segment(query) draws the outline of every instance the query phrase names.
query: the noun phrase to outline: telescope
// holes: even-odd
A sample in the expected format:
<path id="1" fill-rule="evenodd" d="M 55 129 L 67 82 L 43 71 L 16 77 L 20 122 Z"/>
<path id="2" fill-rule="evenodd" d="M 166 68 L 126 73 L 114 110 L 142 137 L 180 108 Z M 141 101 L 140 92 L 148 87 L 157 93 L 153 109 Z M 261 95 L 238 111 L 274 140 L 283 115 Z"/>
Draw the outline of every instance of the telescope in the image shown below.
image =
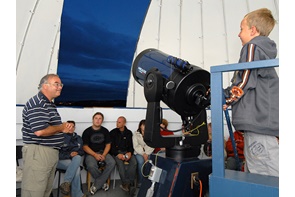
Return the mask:
<path id="1" fill-rule="evenodd" d="M 167 54 L 159 50 L 150 48 L 143 51 L 135 58 L 132 67 L 132 73 L 135 80 L 137 82 L 144 87 L 144 94 L 147 101 L 147 105 L 146 120 L 144 140 L 150 147 L 166 147 L 166 156 L 180 158 L 193 157 L 191 149 L 193 145 L 199 145 L 206 142 L 208 136 L 206 120 L 206 107 L 210 105 L 210 73 L 207 71 L 197 66 L 191 64 L 187 61 L 181 59 Z M 199 133 L 193 136 L 195 137 L 186 138 L 184 144 L 180 145 L 178 143 L 183 140 L 182 136 L 165 137 L 160 135 L 160 125 L 162 121 L 162 113 L 160 105 L 160 101 L 163 101 L 167 106 L 180 115 L 183 123 L 183 130 L 187 132 L 198 125 L 202 125 L 197 129 Z"/>

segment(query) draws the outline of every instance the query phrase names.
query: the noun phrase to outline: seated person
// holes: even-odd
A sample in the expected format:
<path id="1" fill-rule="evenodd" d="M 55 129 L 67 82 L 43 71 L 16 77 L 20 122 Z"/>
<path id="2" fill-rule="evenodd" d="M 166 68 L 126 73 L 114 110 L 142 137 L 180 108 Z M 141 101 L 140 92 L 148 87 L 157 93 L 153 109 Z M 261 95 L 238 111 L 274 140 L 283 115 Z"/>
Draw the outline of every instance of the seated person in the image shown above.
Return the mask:
<path id="1" fill-rule="evenodd" d="M 244 152 L 244 136 L 243 132 L 237 131 L 234 132 L 234 137 L 237 151 L 239 159 L 239 167 L 237 164 L 236 159 L 234 155 L 234 152 L 231 139 L 230 136 L 226 142 L 227 159 L 226 160 L 226 169 L 235 170 L 244 171 L 244 165 L 245 161 Z"/>
<path id="2" fill-rule="evenodd" d="M 207 124 L 208 132 L 208 139 L 206 143 L 204 144 L 203 149 L 204 152 L 207 157 L 212 157 L 212 124 L 211 122 Z M 228 157 L 227 156 L 227 153 L 225 149 L 225 140 L 224 143 L 224 158 Z"/>
<path id="3" fill-rule="evenodd" d="M 68 195 L 70 194 L 73 197 L 82 197 L 86 196 L 86 195 L 82 193 L 81 185 L 80 180 L 80 166 L 82 158 L 84 154 L 83 147 L 82 149 L 83 143 L 82 138 L 75 131 L 75 121 L 68 120 L 67 123 L 72 124 L 72 128 L 69 133 L 64 133 L 64 143 L 60 150 L 59 151 L 59 160 L 57 166 L 57 168 L 61 169 L 66 170 L 64 177 L 64 181 L 65 182 L 60 185 L 60 189 L 63 194 Z"/>
<path id="4" fill-rule="evenodd" d="M 133 141 L 134 153 L 135 156 L 137 161 L 138 177 L 138 187 L 140 187 L 142 179 L 143 179 L 143 174 L 142 172 L 143 164 L 148 161 L 150 155 L 154 150 L 154 148 L 150 147 L 144 142 L 144 138 L 145 124 L 145 120 L 141 120 L 139 123 L 137 131 L 134 134 L 132 138 Z"/>
<path id="5" fill-rule="evenodd" d="M 133 154 L 134 152 L 132 137 L 133 135 L 131 131 L 126 127 L 126 118 L 122 116 L 120 116 L 117 120 L 116 126 L 117 127 L 110 131 L 111 141 L 112 139 L 111 153 L 113 156 L 116 162 L 121 180 L 122 181 L 122 185 L 120 185 L 121 189 L 125 191 L 130 193 L 135 189 L 134 187 L 134 183 L 136 175 L 137 162 L 136 159 Z M 132 191 L 131 192 L 131 187 L 132 187 Z"/>
<path id="6" fill-rule="evenodd" d="M 109 132 L 106 128 L 102 126 L 104 119 L 104 115 L 100 112 L 96 112 L 92 118 L 92 126 L 85 129 L 82 135 L 83 143 L 83 149 L 86 153 L 84 161 L 86 166 L 86 171 L 87 169 L 95 180 L 90 189 L 90 194 L 94 195 L 98 189 L 108 190 L 109 186 L 106 183 L 107 180 L 115 166 L 115 162 L 113 158 L 109 153 L 111 146 L 111 141 Z M 103 162 L 105 167 L 103 171 L 100 171 L 99 167 Z"/>
<path id="7" fill-rule="evenodd" d="M 204 152 L 207 157 L 212 157 L 212 124 L 210 123 L 209 122 L 207 126 L 208 130 L 208 139 L 206 143 L 204 144 L 203 149 Z"/>

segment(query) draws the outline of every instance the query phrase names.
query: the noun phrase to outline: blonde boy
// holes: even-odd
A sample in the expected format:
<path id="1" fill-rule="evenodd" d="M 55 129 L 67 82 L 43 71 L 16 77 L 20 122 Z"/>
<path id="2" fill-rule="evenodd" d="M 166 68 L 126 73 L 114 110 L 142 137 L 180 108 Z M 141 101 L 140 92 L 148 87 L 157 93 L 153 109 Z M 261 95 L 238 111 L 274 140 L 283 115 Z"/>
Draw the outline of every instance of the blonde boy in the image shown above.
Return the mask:
<path id="1" fill-rule="evenodd" d="M 279 145 L 277 139 L 279 136 L 279 78 L 274 68 L 265 68 L 261 69 L 243 70 L 236 71 L 233 77 L 231 86 L 225 89 L 226 101 L 225 107 L 232 106 L 232 119 L 233 125 L 236 130 L 244 131 L 244 151 L 246 162 L 245 171 L 264 175 L 279 176 Z M 276 22 L 272 15 L 271 11 L 265 8 L 263 8 L 251 12 L 246 15 L 241 22 L 239 36 L 243 46 L 241 50 L 239 62 L 248 62 L 262 60 L 272 59 L 276 58 L 277 52 L 276 43 L 268 37 Z M 237 86 L 243 90 L 243 95 L 238 98 L 233 95 L 231 90 L 233 86 Z"/>

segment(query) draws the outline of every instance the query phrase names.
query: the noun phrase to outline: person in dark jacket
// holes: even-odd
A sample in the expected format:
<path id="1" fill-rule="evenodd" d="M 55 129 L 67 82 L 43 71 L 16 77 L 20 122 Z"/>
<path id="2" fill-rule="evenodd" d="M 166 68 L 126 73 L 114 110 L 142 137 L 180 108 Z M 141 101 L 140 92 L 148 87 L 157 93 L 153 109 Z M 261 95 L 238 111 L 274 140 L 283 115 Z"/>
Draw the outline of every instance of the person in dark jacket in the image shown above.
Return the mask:
<path id="1" fill-rule="evenodd" d="M 234 73 L 231 86 L 225 89 L 226 104 L 222 107 L 225 109 L 230 105 L 232 108 L 232 122 L 235 129 L 244 132 L 244 153 L 246 161 L 245 171 L 258 174 L 275 176 L 279 177 L 279 145 L 277 139 L 279 136 L 279 78 L 275 70 L 272 66 L 271 68 L 240 70 Z M 262 60 L 275 59 L 277 55 L 276 43 L 268 37 L 276 22 L 270 10 L 263 8 L 251 12 L 244 16 L 241 22 L 239 35 L 243 46 L 241 50 L 239 62 L 249 62 Z"/>
<path id="2" fill-rule="evenodd" d="M 131 186 L 133 190 L 135 176 L 136 178 L 137 163 L 136 159 L 133 154 L 134 152 L 133 143 L 132 138 L 133 134 L 126 126 L 126 118 L 122 116 L 118 117 L 116 125 L 117 127 L 110 131 L 110 134 L 112 142 L 111 151 L 110 151 L 114 158 L 116 162 L 121 180 L 122 181 L 122 185 L 120 185 L 121 189 L 127 192 L 131 192 Z"/>
<path id="3" fill-rule="evenodd" d="M 78 135 L 75 131 L 75 121 L 69 120 L 68 123 L 73 125 L 70 133 L 65 133 L 64 136 L 64 142 L 59 152 L 59 160 L 57 166 L 57 168 L 61 169 L 66 170 L 64 177 L 64 182 L 60 185 L 60 189 L 63 194 L 68 195 L 70 194 L 73 197 L 83 197 L 85 196 L 82 191 L 80 181 L 80 167 L 82 159 L 82 157 L 84 154 L 82 137 Z"/>

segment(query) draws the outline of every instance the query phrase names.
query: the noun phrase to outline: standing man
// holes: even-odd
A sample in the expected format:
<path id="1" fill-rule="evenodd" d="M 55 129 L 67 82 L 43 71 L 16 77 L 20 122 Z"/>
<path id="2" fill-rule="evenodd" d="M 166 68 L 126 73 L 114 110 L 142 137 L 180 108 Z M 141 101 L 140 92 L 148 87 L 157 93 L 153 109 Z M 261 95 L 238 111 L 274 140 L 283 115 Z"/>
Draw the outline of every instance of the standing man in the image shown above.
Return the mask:
<path id="1" fill-rule="evenodd" d="M 109 187 L 106 183 L 107 180 L 115 166 L 115 162 L 113 158 L 109 153 L 111 146 L 111 141 L 110 137 L 109 130 L 102 126 L 103 120 L 104 120 L 104 116 L 101 112 L 97 112 L 93 115 L 92 119 L 93 125 L 85 129 L 82 135 L 83 143 L 83 149 L 86 153 L 85 162 L 86 168 L 90 173 L 95 180 L 90 189 L 90 193 L 93 195 L 97 192 L 98 188 L 107 191 Z M 101 166 L 105 166 L 105 169 L 101 172 L 99 168 Z"/>
<path id="2" fill-rule="evenodd" d="M 48 197 L 51 192 L 54 179 L 56 166 L 59 158 L 59 150 L 63 143 L 64 142 L 63 133 L 68 133 L 72 129 L 72 125 L 67 123 L 62 123 L 61 118 L 53 101 L 53 99 L 59 97 L 63 86 L 58 75 L 54 74 L 46 74 L 40 81 L 38 94 L 29 99 L 29 100 L 25 105 L 22 115 L 23 119 L 23 128 L 22 126 L 23 141 L 24 145 L 22 150 L 24 163 L 23 169 L 22 188 L 21 197 Z"/>
<path id="3" fill-rule="evenodd" d="M 133 155 L 134 151 L 132 137 L 133 135 L 131 131 L 125 126 L 126 124 L 126 118 L 122 116 L 120 116 L 117 120 L 117 124 L 116 122 L 117 127 L 110 131 L 111 139 L 112 140 L 111 153 L 115 159 L 118 169 L 119 173 L 122 183 L 122 185 L 120 185 L 121 189 L 127 192 L 131 192 L 129 187 L 134 186 L 134 182 L 136 174 L 137 164 L 136 158 Z M 134 187 L 131 188 L 134 189 Z"/>

